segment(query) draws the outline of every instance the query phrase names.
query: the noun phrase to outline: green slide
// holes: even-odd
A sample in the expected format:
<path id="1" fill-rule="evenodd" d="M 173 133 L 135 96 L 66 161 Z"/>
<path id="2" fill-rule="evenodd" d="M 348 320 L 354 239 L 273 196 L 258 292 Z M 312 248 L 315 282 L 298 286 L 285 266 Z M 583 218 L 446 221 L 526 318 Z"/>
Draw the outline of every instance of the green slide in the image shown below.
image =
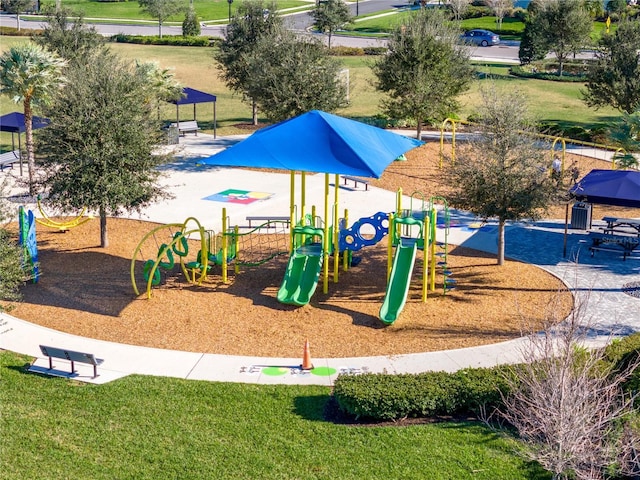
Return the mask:
<path id="1" fill-rule="evenodd" d="M 320 244 L 312 244 L 310 245 L 304 245 L 296 249 L 296 250 L 289 260 L 284 279 L 277 295 L 278 301 L 282 303 L 300 306 L 306 305 L 310 300 L 316 289 L 319 278 L 322 265 L 322 248 Z"/>
<path id="2" fill-rule="evenodd" d="M 385 298 L 379 315 L 383 323 L 390 325 L 397 319 L 405 304 L 408 293 L 417 250 L 417 243 L 415 239 L 401 239 L 395 253 L 392 269 L 386 292 Z"/>

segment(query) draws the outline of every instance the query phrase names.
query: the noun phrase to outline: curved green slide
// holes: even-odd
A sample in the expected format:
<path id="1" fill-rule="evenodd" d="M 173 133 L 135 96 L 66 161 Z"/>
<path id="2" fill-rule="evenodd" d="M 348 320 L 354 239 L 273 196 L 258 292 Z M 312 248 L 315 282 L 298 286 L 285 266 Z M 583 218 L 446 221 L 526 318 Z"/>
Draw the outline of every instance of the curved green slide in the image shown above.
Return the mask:
<path id="1" fill-rule="evenodd" d="M 278 301 L 282 303 L 300 306 L 308 304 L 316 289 L 319 278 L 322 265 L 322 250 L 321 245 L 317 244 L 300 246 L 290 257 L 283 281 L 277 295 Z"/>
<path id="2" fill-rule="evenodd" d="M 413 239 L 400 239 L 400 242 L 396 249 L 391 273 L 387 287 L 385 298 L 379 314 L 381 321 L 388 325 L 392 324 L 397 319 L 405 304 L 408 293 L 417 250 L 417 242 Z"/>

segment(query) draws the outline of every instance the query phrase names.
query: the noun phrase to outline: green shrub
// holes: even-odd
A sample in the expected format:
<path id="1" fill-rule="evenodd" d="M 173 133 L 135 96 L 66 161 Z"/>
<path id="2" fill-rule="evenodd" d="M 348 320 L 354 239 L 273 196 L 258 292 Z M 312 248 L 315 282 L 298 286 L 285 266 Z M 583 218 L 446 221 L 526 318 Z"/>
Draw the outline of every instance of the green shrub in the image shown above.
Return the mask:
<path id="1" fill-rule="evenodd" d="M 479 6 L 471 5 L 464 11 L 463 19 L 478 18 L 490 16 L 493 14 L 490 8 L 485 6 Z"/>
<path id="2" fill-rule="evenodd" d="M 551 81 L 562 82 L 585 82 L 585 73 L 571 73 L 578 68 L 569 64 L 564 67 L 562 76 L 558 76 L 557 71 L 557 67 L 552 64 L 539 65 L 537 64 L 530 64 L 525 66 L 514 66 L 510 68 L 510 74 L 516 76 L 526 78 L 532 78 Z"/>
<path id="3" fill-rule="evenodd" d="M 388 49 L 385 47 L 374 47 L 368 46 L 370 47 L 365 47 L 363 48 L 365 55 L 383 55 L 387 53 Z"/>
<path id="4" fill-rule="evenodd" d="M 183 46 L 193 46 L 208 47 L 214 45 L 214 41 L 207 37 L 194 37 L 172 36 L 164 36 L 161 38 L 158 36 L 146 36 L 134 35 L 116 34 L 110 38 L 112 42 L 121 43 L 127 43 L 147 45 L 160 45 Z"/>
<path id="5" fill-rule="evenodd" d="M 330 49 L 330 54 L 334 56 L 364 56 L 365 52 L 363 48 L 357 47 L 335 46 Z"/>
<path id="6" fill-rule="evenodd" d="M 506 393 L 507 385 L 505 379 L 506 367 L 492 369 L 474 368 L 464 369 L 454 373 L 438 372 L 428 372 L 417 374 L 390 375 L 386 374 L 344 375 L 339 376 L 334 385 L 334 398 L 343 411 L 358 418 L 362 417 L 380 420 L 389 420 L 410 417 L 423 417 L 453 415 L 477 415 L 483 407 L 490 411 L 501 405 L 502 394 Z"/>
<path id="7" fill-rule="evenodd" d="M 0 26 L 0 35 L 13 36 L 34 36 L 42 34 L 42 30 L 34 29 L 22 28 L 18 30 L 14 27 Z"/>
<path id="8" fill-rule="evenodd" d="M 605 349 L 604 360 L 610 363 L 613 367 L 614 371 L 621 371 L 627 368 L 635 362 L 637 362 L 640 355 L 640 333 L 636 333 L 623 338 L 613 340 Z M 637 368 L 636 370 L 625 383 L 624 387 L 626 391 L 635 392 L 640 391 L 640 372 Z"/>

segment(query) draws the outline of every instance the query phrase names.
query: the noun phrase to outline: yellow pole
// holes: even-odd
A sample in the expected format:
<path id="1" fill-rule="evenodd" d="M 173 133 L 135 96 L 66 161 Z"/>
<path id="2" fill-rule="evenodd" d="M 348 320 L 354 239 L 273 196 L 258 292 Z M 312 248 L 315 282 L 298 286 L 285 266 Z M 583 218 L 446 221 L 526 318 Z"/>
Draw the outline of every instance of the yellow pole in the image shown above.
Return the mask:
<path id="1" fill-rule="evenodd" d="M 334 264 L 334 283 L 338 283 L 339 273 L 339 224 L 339 216 L 338 212 L 339 204 L 339 175 L 335 173 L 334 188 L 334 205 L 333 210 L 334 214 L 333 231 L 333 242 Z"/>
<path id="2" fill-rule="evenodd" d="M 397 215 L 401 215 L 402 207 L 402 188 L 400 187 L 397 192 L 396 203 L 396 213 Z"/>
<path id="3" fill-rule="evenodd" d="M 292 170 L 290 173 L 290 222 L 289 226 L 290 234 L 290 254 L 292 254 L 294 249 L 294 237 L 293 233 L 296 219 L 295 218 L 295 171 Z"/>
<path id="4" fill-rule="evenodd" d="M 455 142 L 456 128 L 456 124 L 454 120 L 451 120 L 452 126 L 452 165 L 455 164 Z"/>
<path id="5" fill-rule="evenodd" d="M 304 219 L 305 214 L 306 192 L 306 172 L 302 171 L 301 174 L 301 204 L 300 211 L 301 219 Z"/>
<path id="6" fill-rule="evenodd" d="M 324 208 L 324 227 L 323 250 L 323 293 L 326 294 L 328 293 L 328 273 L 329 275 L 328 266 L 328 245 L 329 237 L 328 239 L 329 227 L 328 223 L 329 217 L 329 174 L 325 174 L 325 185 Z"/>
<path id="7" fill-rule="evenodd" d="M 349 251 L 345 249 L 344 253 L 343 254 L 343 269 L 346 273 L 349 267 L 348 255 L 349 257 Z M 348 225 L 348 211 L 349 210 L 345 209 L 344 214 L 344 223 L 346 229 Z"/>
<path id="8" fill-rule="evenodd" d="M 237 260 L 238 259 L 239 251 L 239 227 L 236 225 L 234 228 L 234 250 L 235 254 L 234 265 L 234 270 L 237 276 L 238 273 L 239 275 L 239 264 Z"/>
<path id="9" fill-rule="evenodd" d="M 222 212 L 222 257 L 221 261 L 222 275 L 222 279 L 223 283 L 227 283 L 228 280 L 227 273 L 228 275 L 226 257 L 227 259 L 227 238 L 226 234 L 227 230 L 227 218 L 226 209 L 227 208 L 223 207 Z"/>
<path id="10" fill-rule="evenodd" d="M 428 279 L 427 275 L 428 269 L 429 247 L 428 236 L 427 232 L 430 227 L 429 219 L 425 214 L 423 221 L 422 239 L 423 243 L 423 267 L 422 290 L 422 302 L 425 303 L 427 299 L 427 288 Z"/>
<path id="11" fill-rule="evenodd" d="M 437 259 L 436 252 L 436 231 L 437 213 L 435 207 L 431 208 L 430 223 L 430 259 L 431 263 L 430 276 L 430 287 L 431 291 L 435 291 L 435 276 Z"/>

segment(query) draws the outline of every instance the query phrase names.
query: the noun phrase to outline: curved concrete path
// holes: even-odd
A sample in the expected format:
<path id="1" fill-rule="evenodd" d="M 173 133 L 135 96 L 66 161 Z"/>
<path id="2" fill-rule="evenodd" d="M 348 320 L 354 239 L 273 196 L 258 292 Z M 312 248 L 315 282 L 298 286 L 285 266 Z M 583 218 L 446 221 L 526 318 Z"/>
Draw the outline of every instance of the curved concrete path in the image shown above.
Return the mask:
<path id="1" fill-rule="evenodd" d="M 527 340 L 523 338 L 492 345 L 445 351 L 403 355 L 351 358 L 315 358 L 311 347 L 314 371 L 302 371 L 299 367 L 302 357 L 302 343 L 300 358 L 270 358 L 220 355 L 158 349 L 121 344 L 80 337 L 52 330 L 0 313 L 0 348 L 36 357 L 32 371 L 51 373 L 93 383 L 103 383 L 131 374 L 167 376 L 199 380 L 273 384 L 310 384 L 331 385 L 339 373 L 370 372 L 411 373 L 432 370 L 454 371 L 466 367 L 484 367 L 519 361 L 521 349 Z M 640 330 L 640 299 L 623 293 L 624 285 L 640 281 L 640 258 L 636 255 L 623 261 L 621 256 L 601 251 L 590 257 L 585 231 L 570 230 L 567 241 L 567 259 L 563 258 L 564 221 L 510 224 L 506 232 L 506 256 L 538 265 L 562 279 L 585 308 L 581 309 L 582 321 L 589 326 L 588 339 L 599 343 Z M 165 167 L 165 186 L 175 195 L 175 199 L 150 207 L 141 218 L 159 222 L 181 222 L 189 216 L 196 216 L 207 228 L 220 229 L 220 212 L 223 204 L 208 201 L 205 197 L 229 188 L 263 191 L 273 194 L 269 199 L 241 206 L 226 204 L 232 223 L 244 224 L 246 215 L 288 213 L 289 175 L 269 174 L 269 180 L 265 182 L 265 173 L 234 169 L 198 166 L 197 159 L 223 149 L 244 137 L 214 138 L 208 134 L 181 138 L 182 145 L 177 146 L 175 162 Z M 468 228 L 476 219 L 464 213 L 454 212 L 448 242 L 495 254 L 497 226 L 490 223 L 479 229 Z M 341 204 L 349 207 L 350 218 L 369 216 L 378 211 L 389 211 L 395 208 L 395 193 L 369 187 L 368 192 L 363 189 L 340 189 Z M 92 379 L 92 367 L 76 364 L 77 374 L 69 375 L 67 361 L 54 361 L 54 372 L 48 372 L 48 362 L 38 349 L 40 344 L 92 353 L 105 361 L 98 369 L 99 377 Z M 316 203 L 313 196 L 323 196 L 323 175 L 312 175 L 307 178 L 308 204 Z"/>

